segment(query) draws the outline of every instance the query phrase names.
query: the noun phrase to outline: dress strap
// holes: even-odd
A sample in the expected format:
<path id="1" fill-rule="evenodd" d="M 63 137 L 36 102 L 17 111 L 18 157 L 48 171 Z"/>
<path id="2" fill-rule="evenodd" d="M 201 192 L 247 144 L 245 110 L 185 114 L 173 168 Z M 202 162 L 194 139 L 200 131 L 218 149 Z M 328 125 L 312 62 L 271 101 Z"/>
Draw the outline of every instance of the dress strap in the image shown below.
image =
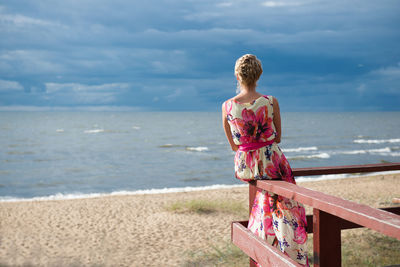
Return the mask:
<path id="1" fill-rule="evenodd" d="M 232 109 L 232 100 L 230 99 L 226 101 L 225 100 L 224 104 L 223 104 L 227 115 L 229 115 Z"/>

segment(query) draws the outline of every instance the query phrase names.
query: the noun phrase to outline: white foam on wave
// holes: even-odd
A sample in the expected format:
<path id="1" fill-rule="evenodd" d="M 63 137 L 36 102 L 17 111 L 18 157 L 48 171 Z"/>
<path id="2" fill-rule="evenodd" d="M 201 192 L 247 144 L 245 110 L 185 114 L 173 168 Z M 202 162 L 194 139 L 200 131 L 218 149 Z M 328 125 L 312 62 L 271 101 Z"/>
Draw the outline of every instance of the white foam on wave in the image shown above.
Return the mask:
<path id="1" fill-rule="evenodd" d="M 315 154 L 311 155 L 307 155 L 306 158 L 330 158 L 330 155 L 329 154 L 324 152 L 324 153 Z"/>
<path id="2" fill-rule="evenodd" d="M 104 129 L 93 129 L 91 130 L 85 130 L 84 133 L 89 134 L 99 133 L 104 132 Z"/>
<path id="3" fill-rule="evenodd" d="M 314 151 L 319 149 L 315 146 L 311 146 L 313 147 L 304 147 L 292 148 L 282 149 L 284 153 L 285 152 L 295 152 L 310 151 Z"/>
<path id="4" fill-rule="evenodd" d="M 386 148 L 374 149 L 361 150 L 357 150 L 343 151 L 337 153 L 342 154 L 361 154 L 372 153 L 370 154 L 379 153 L 386 153 L 391 152 L 391 149 L 388 147 L 384 147 Z"/>
<path id="5" fill-rule="evenodd" d="M 355 143 L 366 143 L 373 144 L 390 143 L 398 143 L 400 142 L 400 138 L 396 138 L 392 139 L 357 139 L 352 141 Z"/>
<path id="6" fill-rule="evenodd" d="M 377 153 L 378 155 L 385 156 L 399 157 L 400 156 L 400 152 L 393 152 L 387 153 L 383 152 L 381 153 Z"/>
<path id="7" fill-rule="evenodd" d="M 140 130 L 142 128 L 139 126 L 132 126 L 132 129 L 136 130 Z"/>
<path id="8" fill-rule="evenodd" d="M 56 129 L 56 132 L 60 133 L 64 132 L 64 129 Z"/>
<path id="9" fill-rule="evenodd" d="M 290 157 L 290 156 L 286 158 L 290 159 L 308 159 L 319 158 L 323 159 L 330 158 L 330 155 L 328 153 L 324 152 L 322 153 L 307 155 L 301 155 Z"/>
<path id="10" fill-rule="evenodd" d="M 376 149 L 358 150 L 344 151 L 336 152 L 336 154 L 345 154 L 350 155 L 363 154 L 367 154 L 385 156 L 389 156 L 396 157 L 400 156 L 400 152 L 394 152 L 390 147 L 386 147 L 384 148 Z"/>
<path id="11" fill-rule="evenodd" d="M 194 146 L 180 145 L 173 144 L 167 143 L 169 144 L 166 144 L 158 146 L 158 147 L 163 148 L 176 148 L 183 149 L 183 148 L 188 151 L 192 151 L 199 152 L 208 151 L 209 149 L 209 148 L 204 146 L 192 147 Z"/>
<path id="12" fill-rule="evenodd" d="M 207 151 L 209 150 L 208 147 L 198 146 L 200 147 L 187 147 L 186 150 L 193 151 L 201 152 L 203 151 Z"/>
<path id="13" fill-rule="evenodd" d="M 112 196 L 135 195 L 161 194 L 186 192 L 199 191 L 221 189 L 238 188 L 247 186 L 247 184 L 231 185 L 219 184 L 207 186 L 197 187 L 182 187 L 172 188 L 152 189 L 148 189 L 132 191 L 117 191 L 109 193 L 95 193 L 83 194 L 85 193 L 66 194 L 58 193 L 53 195 L 40 197 L 28 198 L 0 197 L 0 202 L 12 202 L 35 201 L 62 200 L 64 200 L 94 198 Z"/>

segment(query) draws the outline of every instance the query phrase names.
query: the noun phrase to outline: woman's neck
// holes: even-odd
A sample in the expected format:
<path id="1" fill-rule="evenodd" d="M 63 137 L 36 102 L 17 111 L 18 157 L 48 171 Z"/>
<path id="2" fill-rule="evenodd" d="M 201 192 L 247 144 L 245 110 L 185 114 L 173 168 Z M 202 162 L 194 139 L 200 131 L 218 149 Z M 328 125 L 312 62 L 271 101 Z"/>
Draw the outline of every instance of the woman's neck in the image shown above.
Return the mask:
<path id="1" fill-rule="evenodd" d="M 240 92 L 241 90 L 240 94 L 252 94 L 256 93 L 256 85 L 252 86 L 249 86 L 241 84 Z"/>

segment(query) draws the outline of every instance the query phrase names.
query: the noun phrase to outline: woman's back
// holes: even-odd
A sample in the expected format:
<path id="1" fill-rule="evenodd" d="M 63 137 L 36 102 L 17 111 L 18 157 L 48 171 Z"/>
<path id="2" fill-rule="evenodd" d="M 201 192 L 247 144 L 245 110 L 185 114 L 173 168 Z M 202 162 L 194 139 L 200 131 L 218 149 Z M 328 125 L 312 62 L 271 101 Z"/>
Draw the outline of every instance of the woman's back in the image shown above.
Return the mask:
<path id="1" fill-rule="evenodd" d="M 273 97 L 269 96 L 261 96 L 249 103 L 243 103 L 239 102 L 234 99 L 230 99 L 224 103 L 226 111 L 228 122 L 230 126 L 234 142 L 238 145 L 253 143 L 266 142 L 274 140 L 276 136 L 276 130 L 273 121 Z"/>

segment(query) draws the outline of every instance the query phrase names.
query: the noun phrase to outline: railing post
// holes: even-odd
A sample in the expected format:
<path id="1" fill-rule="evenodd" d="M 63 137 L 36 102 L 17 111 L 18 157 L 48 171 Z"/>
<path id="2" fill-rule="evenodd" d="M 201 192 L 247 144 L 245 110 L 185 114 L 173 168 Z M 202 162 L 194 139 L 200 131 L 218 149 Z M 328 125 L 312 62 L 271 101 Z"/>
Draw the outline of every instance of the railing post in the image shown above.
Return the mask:
<path id="1" fill-rule="evenodd" d="M 249 215 L 250 215 L 254 201 L 257 190 L 257 187 L 255 183 L 249 182 Z M 257 266 L 255 261 L 251 258 L 249 258 L 250 267 L 255 267 Z"/>
<path id="2" fill-rule="evenodd" d="M 253 182 L 249 182 L 249 215 L 250 215 L 252 208 L 252 207 L 254 203 L 255 196 L 257 191 L 257 187 L 256 183 Z"/>
<path id="3" fill-rule="evenodd" d="M 314 267 L 336 267 L 341 266 L 341 232 L 340 225 L 338 217 L 315 208 L 313 210 L 313 239 L 314 261 Z"/>

